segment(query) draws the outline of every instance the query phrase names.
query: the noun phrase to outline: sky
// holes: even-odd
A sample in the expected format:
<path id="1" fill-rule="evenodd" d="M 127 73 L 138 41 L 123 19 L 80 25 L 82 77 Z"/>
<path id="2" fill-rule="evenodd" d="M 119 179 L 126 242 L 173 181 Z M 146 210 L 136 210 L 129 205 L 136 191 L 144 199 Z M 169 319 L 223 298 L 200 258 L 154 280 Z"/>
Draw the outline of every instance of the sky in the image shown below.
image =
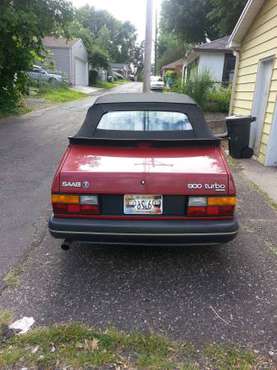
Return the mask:
<path id="1" fill-rule="evenodd" d="M 122 21 L 129 21 L 137 28 L 138 34 L 138 40 L 140 41 L 144 40 L 145 32 L 145 22 L 146 4 L 146 0 L 71 0 L 71 1 L 75 7 L 79 7 L 83 6 L 87 4 L 94 7 L 99 10 L 104 9 L 108 11 L 116 18 Z M 162 0 L 154 0 L 154 4 L 159 8 Z"/>

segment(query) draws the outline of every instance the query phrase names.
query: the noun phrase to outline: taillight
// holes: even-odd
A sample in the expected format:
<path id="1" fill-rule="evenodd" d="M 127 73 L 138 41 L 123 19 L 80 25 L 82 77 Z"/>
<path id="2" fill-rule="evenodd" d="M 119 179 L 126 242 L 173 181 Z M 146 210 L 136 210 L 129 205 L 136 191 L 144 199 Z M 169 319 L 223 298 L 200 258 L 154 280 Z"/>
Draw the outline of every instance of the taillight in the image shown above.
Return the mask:
<path id="1" fill-rule="evenodd" d="M 233 216 L 235 208 L 237 201 L 235 196 L 223 196 L 221 197 L 189 197 L 187 212 L 187 215 L 191 217 L 214 217 L 229 216 Z"/>
<path id="2" fill-rule="evenodd" d="M 100 212 L 98 198 L 99 197 L 95 195 L 87 195 L 84 196 L 74 195 L 52 194 L 52 203 L 54 215 L 76 215 L 90 215 L 99 214 Z"/>

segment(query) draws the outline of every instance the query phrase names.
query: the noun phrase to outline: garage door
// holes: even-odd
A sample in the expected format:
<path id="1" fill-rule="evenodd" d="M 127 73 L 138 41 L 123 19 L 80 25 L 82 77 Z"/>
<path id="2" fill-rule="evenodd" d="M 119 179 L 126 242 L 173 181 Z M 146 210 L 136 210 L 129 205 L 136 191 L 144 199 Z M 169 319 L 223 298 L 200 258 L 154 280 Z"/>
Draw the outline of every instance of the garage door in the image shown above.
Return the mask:
<path id="1" fill-rule="evenodd" d="M 88 72 L 87 63 L 84 62 L 79 59 L 75 58 L 75 85 L 86 86 L 88 85 Z"/>

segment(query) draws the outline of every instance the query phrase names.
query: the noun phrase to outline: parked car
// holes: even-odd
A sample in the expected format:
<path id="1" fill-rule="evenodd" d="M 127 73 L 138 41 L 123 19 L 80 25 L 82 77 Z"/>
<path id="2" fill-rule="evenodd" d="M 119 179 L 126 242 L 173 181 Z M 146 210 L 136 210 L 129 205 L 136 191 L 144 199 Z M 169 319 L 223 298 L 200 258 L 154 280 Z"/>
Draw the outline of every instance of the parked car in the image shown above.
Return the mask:
<path id="1" fill-rule="evenodd" d="M 129 80 L 131 81 L 135 81 L 135 75 L 133 74 L 129 74 Z"/>
<path id="2" fill-rule="evenodd" d="M 220 146 L 220 140 L 213 136 L 199 107 L 191 98 L 177 94 L 112 94 L 99 97 L 88 111 L 85 121 L 76 136 L 69 138 L 69 145 L 61 160 L 52 185 L 52 198 L 53 214 L 49 221 L 49 231 L 55 238 L 67 240 L 63 247 L 67 248 L 71 241 L 81 240 L 103 245 L 112 244 L 196 245 L 225 243 L 235 238 L 238 232 L 238 223 L 235 215 L 236 197 L 236 189 L 232 175 Z"/>
<path id="3" fill-rule="evenodd" d="M 157 76 L 151 76 L 150 85 L 151 83 L 151 90 L 163 90 L 165 86 L 164 82 L 162 78 L 163 77 Z"/>
<path id="4" fill-rule="evenodd" d="M 34 80 L 40 81 L 55 82 L 62 82 L 63 80 L 63 79 L 62 75 L 54 73 L 51 73 L 42 68 L 42 67 L 34 65 L 32 69 L 32 70 L 27 73 L 30 78 Z"/>

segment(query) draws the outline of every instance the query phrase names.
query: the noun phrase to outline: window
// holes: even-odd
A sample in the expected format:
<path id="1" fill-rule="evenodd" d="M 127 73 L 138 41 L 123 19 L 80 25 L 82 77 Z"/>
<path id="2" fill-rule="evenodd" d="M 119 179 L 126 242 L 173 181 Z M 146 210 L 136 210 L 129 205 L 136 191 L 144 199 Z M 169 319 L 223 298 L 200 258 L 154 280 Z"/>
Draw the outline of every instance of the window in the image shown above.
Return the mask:
<path id="1" fill-rule="evenodd" d="M 103 115 L 98 125 L 98 129 L 106 130 L 129 131 L 192 131 L 192 126 L 187 115 L 183 113 L 177 112 L 155 111 L 115 111 L 113 112 L 109 112 Z"/>

